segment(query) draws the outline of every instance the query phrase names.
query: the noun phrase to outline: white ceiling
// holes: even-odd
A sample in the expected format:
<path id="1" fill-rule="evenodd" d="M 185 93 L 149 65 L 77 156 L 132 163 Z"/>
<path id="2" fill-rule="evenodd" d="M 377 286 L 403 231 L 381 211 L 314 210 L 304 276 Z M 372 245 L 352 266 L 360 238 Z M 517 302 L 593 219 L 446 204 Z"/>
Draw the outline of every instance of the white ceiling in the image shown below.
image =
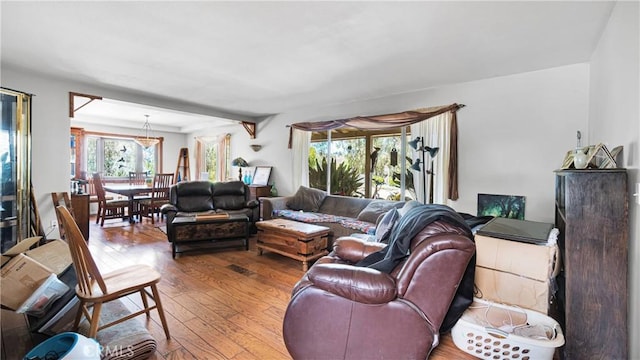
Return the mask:
<path id="1" fill-rule="evenodd" d="M 184 1 L 24 2 L 1 1 L 2 29 L 1 59 L 3 67 L 9 66 L 160 98 L 169 98 L 243 115 L 260 116 L 284 112 L 303 107 L 336 104 L 375 98 L 449 84 L 470 81 L 588 61 L 615 2 L 533 1 L 462 2 L 458 1 L 386 2 L 191 2 Z M 148 108 L 134 115 L 124 113 L 122 121 L 144 121 L 143 113 L 150 113 L 152 125 L 162 120 L 162 110 L 152 114 Z M 186 118 L 181 125 L 172 114 L 175 131 L 189 131 L 193 122 L 220 120 Z M 123 112 L 111 112 L 110 118 Z"/>

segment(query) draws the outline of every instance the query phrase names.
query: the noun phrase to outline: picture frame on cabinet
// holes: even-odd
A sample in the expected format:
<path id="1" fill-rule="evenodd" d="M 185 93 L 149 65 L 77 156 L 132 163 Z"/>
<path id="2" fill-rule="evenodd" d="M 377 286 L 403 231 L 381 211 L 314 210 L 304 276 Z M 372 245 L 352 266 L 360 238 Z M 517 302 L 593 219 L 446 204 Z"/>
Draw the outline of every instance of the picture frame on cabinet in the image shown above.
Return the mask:
<path id="1" fill-rule="evenodd" d="M 256 166 L 254 174 L 251 185 L 255 185 L 264 186 L 268 185 L 269 180 L 272 167 L 270 166 Z"/>

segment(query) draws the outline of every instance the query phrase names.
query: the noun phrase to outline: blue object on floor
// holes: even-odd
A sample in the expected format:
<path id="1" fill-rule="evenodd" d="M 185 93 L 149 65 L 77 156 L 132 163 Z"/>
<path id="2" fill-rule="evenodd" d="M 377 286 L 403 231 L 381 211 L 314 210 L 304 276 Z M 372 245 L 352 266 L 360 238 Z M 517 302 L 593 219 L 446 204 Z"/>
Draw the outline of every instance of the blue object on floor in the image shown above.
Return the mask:
<path id="1" fill-rule="evenodd" d="M 82 360 L 99 360 L 101 353 L 99 343 L 95 340 L 73 332 L 65 332 L 54 336 L 35 347 L 22 359 L 25 360 L 55 360 L 60 359 L 71 360 L 75 359 Z"/>

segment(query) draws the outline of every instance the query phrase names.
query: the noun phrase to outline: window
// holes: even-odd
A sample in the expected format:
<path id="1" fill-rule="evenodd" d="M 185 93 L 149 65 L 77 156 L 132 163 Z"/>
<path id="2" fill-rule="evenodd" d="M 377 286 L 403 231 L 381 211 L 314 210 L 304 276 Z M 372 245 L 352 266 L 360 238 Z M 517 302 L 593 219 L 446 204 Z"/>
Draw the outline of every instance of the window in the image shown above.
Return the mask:
<path id="1" fill-rule="evenodd" d="M 86 133 L 85 137 L 86 149 L 86 171 L 88 175 L 99 171 L 104 178 L 128 178 L 129 172 L 146 172 L 149 174 L 153 174 L 157 172 L 159 162 L 158 151 L 160 144 L 145 149 L 130 138 L 124 138 L 113 136 L 105 135 L 98 135 Z"/>
<path id="2" fill-rule="evenodd" d="M 370 150 L 371 172 L 371 198 L 394 200 L 401 200 L 401 147 L 403 142 L 401 134 L 385 135 L 372 136 L 371 141 L 374 147 Z M 416 199 L 413 184 L 413 177 L 410 170 L 405 170 L 405 199 Z M 405 169 L 407 169 L 412 165 L 410 159 L 405 159 Z M 407 135 L 405 142 L 410 139 Z"/>
<path id="3" fill-rule="evenodd" d="M 220 181 L 226 181 L 229 173 L 230 134 L 226 134 L 213 138 L 196 138 L 196 171 L 199 180 Z"/>
<path id="4" fill-rule="evenodd" d="M 349 129 L 341 129 L 332 131 L 330 150 L 332 159 L 331 167 L 331 193 L 347 196 L 362 197 L 395 200 L 401 200 L 401 171 L 402 167 L 400 155 L 403 142 L 400 128 L 383 131 L 372 131 Z M 309 149 L 309 186 L 323 190 L 327 190 L 327 155 L 329 151 L 329 145 L 326 132 L 313 132 Z M 413 176 L 409 170 L 405 170 L 405 198 L 412 199 L 416 197 L 413 187 Z M 405 160 L 405 169 L 411 166 L 410 158 Z"/>
<path id="5" fill-rule="evenodd" d="M 331 141 L 331 153 L 332 157 L 331 170 L 332 177 L 331 188 L 331 193 L 347 196 L 361 197 L 365 196 L 365 137 L 355 137 Z M 327 165 L 328 141 L 320 141 L 312 142 L 309 151 L 309 183 L 311 187 L 326 190 L 327 176 Z"/>
<path id="6" fill-rule="evenodd" d="M 204 151 L 203 155 L 204 167 L 202 172 L 206 172 L 206 179 L 214 182 L 217 178 L 218 146 L 214 143 L 208 142 L 204 143 L 203 150 Z M 200 176 L 200 180 L 205 180 L 204 176 Z"/>

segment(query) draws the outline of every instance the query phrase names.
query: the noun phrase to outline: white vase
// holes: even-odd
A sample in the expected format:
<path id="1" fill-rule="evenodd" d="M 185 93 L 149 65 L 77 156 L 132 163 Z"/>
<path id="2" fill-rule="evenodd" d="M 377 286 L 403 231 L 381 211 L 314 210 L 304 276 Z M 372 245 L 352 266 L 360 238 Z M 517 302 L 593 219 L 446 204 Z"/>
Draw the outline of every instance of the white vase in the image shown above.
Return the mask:
<path id="1" fill-rule="evenodd" d="M 587 159 L 587 155 L 580 149 L 576 149 L 576 151 L 574 155 L 574 167 L 577 169 L 584 169 L 586 168 L 588 164 Z"/>

